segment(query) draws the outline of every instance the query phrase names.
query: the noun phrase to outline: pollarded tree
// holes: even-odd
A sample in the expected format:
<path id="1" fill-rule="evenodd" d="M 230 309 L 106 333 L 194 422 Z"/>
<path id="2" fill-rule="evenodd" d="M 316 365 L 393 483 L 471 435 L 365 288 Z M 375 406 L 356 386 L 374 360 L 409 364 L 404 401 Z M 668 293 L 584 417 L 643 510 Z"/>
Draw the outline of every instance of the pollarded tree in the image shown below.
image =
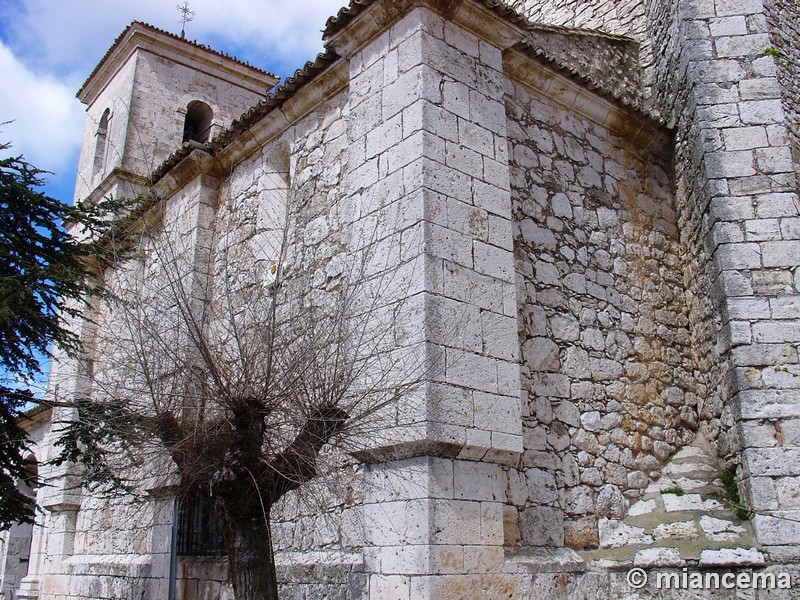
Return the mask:
<path id="1" fill-rule="evenodd" d="M 18 489 L 17 482 L 30 477 L 24 460 L 28 453 L 28 440 L 19 423 L 21 412 L 27 406 L 41 401 L 31 386 L 41 372 L 41 361 L 47 358 L 53 343 L 69 353 L 78 352 L 79 340 L 64 324 L 63 317 L 78 317 L 83 309 L 83 300 L 100 292 L 89 276 L 89 261 L 107 254 L 95 241 L 108 238 L 110 227 L 107 217 L 121 206 L 109 200 L 94 206 L 68 206 L 38 190 L 46 173 L 31 165 L 20 155 L 0 159 L 0 311 L 0 459 L 0 529 L 5 529 L 15 522 L 31 522 L 33 518 L 33 500 Z M 81 238 L 76 238 L 65 230 L 64 222 L 70 222 Z M 0 144 L 0 153 L 7 153 L 11 144 Z"/>
<path id="2" fill-rule="evenodd" d="M 136 473 L 146 463 L 147 476 L 174 482 L 184 494 L 200 489 L 211 495 L 221 520 L 236 600 L 279 597 L 270 525 L 271 510 L 281 498 L 315 478 L 337 454 L 325 449 L 334 446 L 351 449 L 386 429 L 392 401 L 421 382 L 425 368 L 417 348 L 403 339 L 407 314 L 402 290 L 412 273 L 396 278 L 396 254 L 382 255 L 378 249 L 395 245 L 351 224 L 349 232 L 330 230 L 325 240 L 314 245 L 301 243 L 308 220 L 302 207 L 292 206 L 286 196 L 272 194 L 265 219 L 249 211 L 258 203 L 228 199 L 217 208 L 196 199 L 147 200 L 139 224 L 136 253 L 103 272 L 107 295 L 93 319 L 97 323 L 91 393 L 74 400 L 75 414 L 64 430 L 62 459 L 84 462 L 91 483 L 135 487 Z M 169 465 L 163 472 L 153 474 L 157 464 Z"/>

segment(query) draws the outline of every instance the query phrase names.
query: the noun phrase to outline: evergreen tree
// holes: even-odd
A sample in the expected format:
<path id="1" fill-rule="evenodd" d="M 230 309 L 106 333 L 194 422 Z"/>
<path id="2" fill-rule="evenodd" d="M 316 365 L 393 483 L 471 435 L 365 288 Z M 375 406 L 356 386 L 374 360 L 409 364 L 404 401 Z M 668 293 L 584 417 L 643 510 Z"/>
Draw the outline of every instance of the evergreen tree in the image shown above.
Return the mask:
<path id="1" fill-rule="evenodd" d="M 32 522 L 34 502 L 17 488 L 17 481 L 24 479 L 31 483 L 24 459 L 28 453 L 28 439 L 19 422 L 22 412 L 33 403 L 42 402 L 31 389 L 32 383 L 41 372 L 41 360 L 49 355 L 53 343 L 70 353 L 78 350 L 79 340 L 75 334 L 64 327 L 62 317 L 78 316 L 83 300 L 99 291 L 89 273 L 90 259 L 103 256 L 97 252 L 108 238 L 111 226 L 108 216 L 119 207 L 109 200 L 87 207 L 68 206 L 38 190 L 46 173 L 30 164 L 21 155 L 0 159 L 0 371 L 0 519 L 0 530 L 16 522 Z M 0 142 L 0 154 L 10 149 L 10 144 Z M 70 224 L 70 233 L 65 228 L 65 224 Z"/>

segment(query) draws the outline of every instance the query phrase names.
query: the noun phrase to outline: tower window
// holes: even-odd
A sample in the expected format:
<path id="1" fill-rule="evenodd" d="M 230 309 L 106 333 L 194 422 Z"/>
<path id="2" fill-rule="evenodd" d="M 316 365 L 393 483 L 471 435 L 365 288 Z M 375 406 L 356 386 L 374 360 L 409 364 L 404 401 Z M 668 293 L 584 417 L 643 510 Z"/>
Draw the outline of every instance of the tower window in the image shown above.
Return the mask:
<path id="1" fill-rule="evenodd" d="M 208 141 L 213 118 L 213 111 L 208 105 L 200 101 L 193 101 L 188 104 L 187 109 L 183 134 L 183 142 L 192 141 L 203 143 Z"/>
<path id="2" fill-rule="evenodd" d="M 110 122 L 110 110 L 106 109 L 103 113 L 99 123 L 96 138 L 96 145 L 93 168 L 93 173 L 96 174 L 105 171 L 105 166 L 108 141 L 108 134 Z"/>

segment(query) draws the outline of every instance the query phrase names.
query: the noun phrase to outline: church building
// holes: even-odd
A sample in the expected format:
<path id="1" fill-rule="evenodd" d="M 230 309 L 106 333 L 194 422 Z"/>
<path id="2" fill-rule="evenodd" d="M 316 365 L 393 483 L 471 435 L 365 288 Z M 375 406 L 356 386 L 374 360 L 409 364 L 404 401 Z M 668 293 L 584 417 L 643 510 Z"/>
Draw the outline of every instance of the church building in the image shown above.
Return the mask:
<path id="1" fill-rule="evenodd" d="M 171 255 L 171 270 L 155 268 L 143 251 L 104 273 L 106 283 L 139 300 L 138 331 L 158 331 L 161 360 L 187 341 L 169 324 L 217 309 L 239 325 L 262 315 L 260 300 L 278 293 L 284 271 L 310 283 L 309 302 L 331 293 L 354 268 L 369 285 L 357 292 L 381 326 L 358 343 L 383 370 L 374 378 L 394 383 L 393 401 L 375 403 L 371 427 L 329 453 L 339 469 L 286 495 L 269 514 L 279 588 L 286 600 L 532 600 L 695 597 L 699 579 L 721 597 L 796 598 L 800 587 L 800 267 L 800 4 L 791 0 L 354 0 L 324 25 L 325 51 L 287 80 L 145 23 L 133 22 L 122 32 L 77 93 L 87 110 L 74 202 L 93 203 L 107 197 L 157 199 L 140 214 L 142 248 Z M 37 523 L 0 534 L 0 598 L 7 600 L 233 600 L 228 563 L 211 506 L 177 496 L 169 458 L 155 449 L 135 466 L 137 500 L 91 492 L 82 485 L 86 466 L 53 464 L 60 430 L 77 414 L 59 406 L 35 411 L 24 423 L 33 441 L 31 463 L 40 476 Z M 180 355 L 188 367 L 158 365 L 146 386 L 132 354 L 118 342 L 133 313 L 97 301 L 77 328 L 87 356 L 55 358 L 46 392 L 52 399 L 105 398 L 148 387 L 166 403 L 176 385 L 203 387 L 191 374 L 205 357 Z M 424 364 L 409 387 L 401 370 L 409 355 Z M 179 288 L 188 310 L 168 298 Z M 225 328 L 210 316 L 203 329 Z M 263 288 L 245 284 L 255 272 Z"/>

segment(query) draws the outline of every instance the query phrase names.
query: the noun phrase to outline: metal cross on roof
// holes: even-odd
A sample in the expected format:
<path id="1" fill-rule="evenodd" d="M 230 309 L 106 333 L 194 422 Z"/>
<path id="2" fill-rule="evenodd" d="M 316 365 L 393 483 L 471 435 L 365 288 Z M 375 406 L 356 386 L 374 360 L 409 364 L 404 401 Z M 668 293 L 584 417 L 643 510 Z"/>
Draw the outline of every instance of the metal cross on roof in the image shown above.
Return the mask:
<path id="1" fill-rule="evenodd" d="M 191 22 L 196 14 L 190 10 L 188 2 L 185 1 L 183 4 L 176 5 L 177 10 L 182 13 L 182 18 L 179 22 L 182 26 L 181 34 L 181 38 L 185 40 L 185 31 L 186 23 Z"/>

